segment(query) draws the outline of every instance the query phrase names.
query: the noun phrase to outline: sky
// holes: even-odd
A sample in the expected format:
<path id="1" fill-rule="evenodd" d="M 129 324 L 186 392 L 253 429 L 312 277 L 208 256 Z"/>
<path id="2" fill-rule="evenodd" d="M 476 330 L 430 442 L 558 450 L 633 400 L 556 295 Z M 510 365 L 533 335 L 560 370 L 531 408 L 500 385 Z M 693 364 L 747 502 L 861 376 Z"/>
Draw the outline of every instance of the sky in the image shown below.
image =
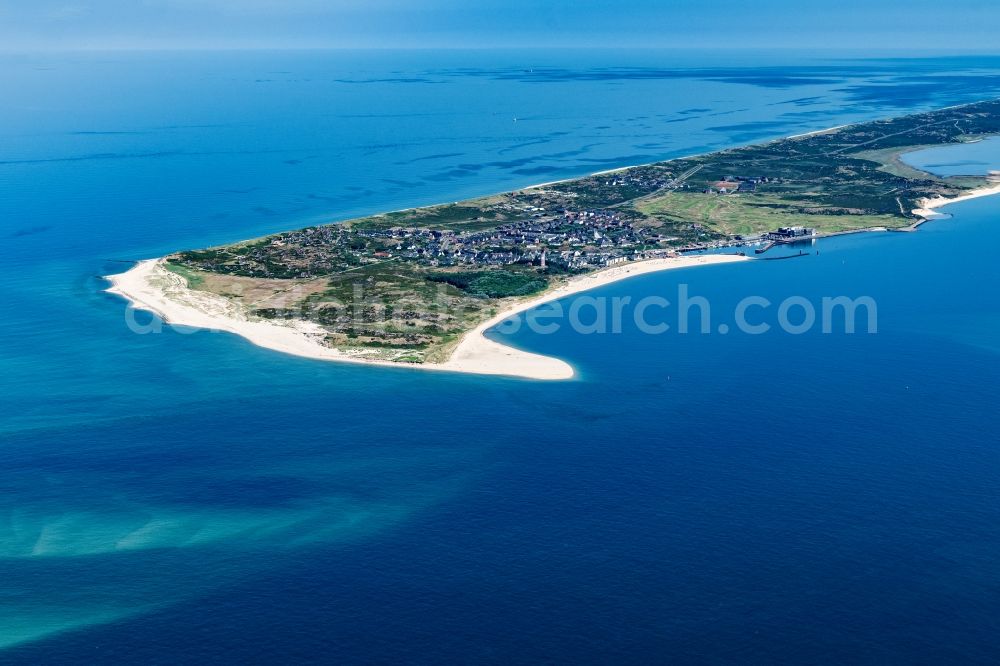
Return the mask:
<path id="1" fill-rule="evenodd" d="M 956 50 L 966 52 L 1000 52 L 1000 0 L 411 0 L 0 0 L 0 50 L 18 50 L 206 48 L 433 48 L 516 47 L 771 48 Z"/>

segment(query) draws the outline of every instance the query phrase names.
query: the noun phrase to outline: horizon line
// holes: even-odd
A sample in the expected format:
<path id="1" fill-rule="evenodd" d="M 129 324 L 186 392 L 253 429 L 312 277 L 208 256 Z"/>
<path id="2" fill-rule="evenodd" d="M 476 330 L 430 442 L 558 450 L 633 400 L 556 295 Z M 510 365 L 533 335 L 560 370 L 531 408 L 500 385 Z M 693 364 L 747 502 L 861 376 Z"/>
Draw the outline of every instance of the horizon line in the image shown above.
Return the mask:
<path id="1" fill-rule="evenodd" d="M 101 52 L 159 52 L 282 51 L 297 52 L 318 51 L 362 51 L 371 52 L 438 51 L 585 51 L 629 52 L 644 51 L 679 52 L 704 51 L 778 53 L 805 51 L 818 54 L 839 53 L 915 53 L 913 47 L 875 47 L 849 46 L 816 48 L 803 45 L 734 46 L 704 45 L 670 46 L 642 46 L 590 45 L 585 47 L 570 45 L 532 45 L 501 44 L 484 46 L 470 45 L 383 46 L 295 45 L 213 45 L 104 46 L 82 45 L 67 47 L 0 47 L 0 54 L 27 54 Z M 982 49 L 945 46 L 927 46 L 922 48 L 909 59 L 920 59 L 926 53 L 944 53 L 961 56 L 1000 56 L 1000 48 Z"/>

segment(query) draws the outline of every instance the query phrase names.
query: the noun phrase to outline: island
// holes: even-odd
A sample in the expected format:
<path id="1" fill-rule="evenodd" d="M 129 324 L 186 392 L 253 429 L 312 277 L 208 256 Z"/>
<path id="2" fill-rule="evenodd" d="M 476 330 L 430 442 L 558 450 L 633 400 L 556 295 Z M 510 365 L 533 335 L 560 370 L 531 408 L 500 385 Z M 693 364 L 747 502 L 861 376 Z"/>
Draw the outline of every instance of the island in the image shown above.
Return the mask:
<path id="1" fill-rule="evenodd" d="M 619 169 L 459 202 L 404 210 L 290 231 L 220 247 L 181 251 L 166 257 L 143 261 L 121 275 L 109 276 L 111 291 L 173 324 L 229 331 L 274 350 L 321 359 L 545 379 L 571 378 L 574 369 L 559 359 L 529 353 L 491 340 L 485 331 L 508 317 L 552 300 L 635 275 L 673 268 L 749 260 L 770 247 L 833 234 L 873 230 L 911 230 L 934 215 L 933 208 L 963 198 L 1000 192 L 997 175 L 940 177 L 910 167 L 900 158 L 904 153 L 932 146 L 974 141 L 1000 133 L 1000 100 L 991 100 L 889 119 L 861 123 L 727 150 Z M 719 247 L 732 247 L 732 254 L 703 252 Z"/>

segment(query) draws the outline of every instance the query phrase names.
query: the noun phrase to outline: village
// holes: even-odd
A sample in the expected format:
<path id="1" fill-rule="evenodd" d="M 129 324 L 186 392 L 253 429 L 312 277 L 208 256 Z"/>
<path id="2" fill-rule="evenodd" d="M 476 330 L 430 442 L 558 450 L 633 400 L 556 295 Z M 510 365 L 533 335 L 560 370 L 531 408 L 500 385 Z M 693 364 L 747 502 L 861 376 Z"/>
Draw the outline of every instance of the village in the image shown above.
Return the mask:
<path id="1" fill-rule="evenodd" d="M 226 246 L 179 252 L 166 258 L 165 268 L 199 289 L 234 300 L 253 317 L 309 321 L 324 331 L 324 344 L 377 358 L 405 359 L 411 363 L 444 358 L 459 335 L 482 323 L 503 299 L 532 296 L 586 274 L 643 261 L 692 253 L 762 255 L 780 246 L 812 242 L 816 237 L 867 230 L 911 227 L 917 219 L 913 212 L 923 201 L 958 196 L 986 183 L 982 178 L 945 179 L 907 178 L 891 172 L 897 155 L 909 146 L 954 142 L 965 136 L 1000 132 L 997 116 L 986 103 L 877 123 L 877 131 L 884 139 L 873 138 L 874 126 L 863 124 L 829 132 L 594 174 L 461 201 L 397 210 L 273 235 Z M 806 256 L 799 247 L 798 254 L 778 253 L 762 259 Z"/>
<path id="2" fill-rule="evenodd" d="M 527 212 L 528 218 L 499 225 L 490 229 L 463 231 L 414 227 L 354 228 L 349 225 L 327 225 L 282 233 L 264 240 L 225 249 L 183 253 L 183 259 L 199 268 L 255 277 L 286 278 L 308 278 L 335 273 L 389 261 L 403 262 L 427 268 L 461 267 L 486 269 L 518 264 L 556 271 L 575 271 L 611 266 L 630 261 L 676 255 L 675 238 L 655 229 L 635 226 L 618 211 L 604 209 L 547 211 L 536 208 Z"/>
<path id="3" fill-rule="evenodd" d="M 489 230 L 470 232 L 401 228 L 355 232 L 358 236 L 375 241 L 384 248 L 370 253 L 372 259 L 386 259 L 396 257 L 428 266 L 441 267 L 460 265 L 485 267 L 510 265 L 518 263 L 572 269 L 613 265 L 634 259 L 666 256 L 673 251 L 667 246 L 673 238 L 649 229 L 637 228 L 615 211 L 599 210 L 575 211 L 561 210 L 555 215 L 505 224 Z"/>
<path id="4" fill-rule="evenodd" d="M 488 269 L 517 264 L 558 271 L 583 271 L 637 261 L 725 247 L 738 247 L 761 241 L 783 242 L 813 237 L 815 230 L 803 226 L 785 227 L 753 236 L 707 240 L 694 244 L 680 245 L 677 238 L 654 227 L 636 225 L 618 209 L 571 210 L 563 207 L 553 213 L 536 206 L 521 206 L 521 219 L 483 230 L 465 231 L 419 227 L 353 227 L 349 225 L 327 225 L 283 233 L 262 241 L 229 248 L 226 252 L 207 251 L 184 253 L 184 259 L 204 269 L 254 277 L 287 278 L 311 278 L 390 261 L 404 262 L 428 268 L 458 267 Z M 730 189 L 721 186 L 715 193 L 720 195 L 750 192 L 767 179 L 734 178 L 726 183 L 742 183 Z"/>

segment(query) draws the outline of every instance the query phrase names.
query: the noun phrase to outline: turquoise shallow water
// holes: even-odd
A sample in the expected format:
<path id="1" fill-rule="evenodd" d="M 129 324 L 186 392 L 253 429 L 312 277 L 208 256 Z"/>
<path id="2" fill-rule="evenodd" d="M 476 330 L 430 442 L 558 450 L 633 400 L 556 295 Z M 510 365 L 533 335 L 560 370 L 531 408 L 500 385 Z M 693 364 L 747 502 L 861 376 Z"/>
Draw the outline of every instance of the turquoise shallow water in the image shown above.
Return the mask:
<path id="1" fill-rule="evenodd" d="M 1000 392 L 1000 294 L 996 264 L 998 202 L 985 198 L 949 208 L 955 216 L 908 234 L 874 234 L 823 241 L 808 258 L 651 275 L 603 288 L 595 296 L 674 296 L 681 282 L 711 302 L 714 322 L 728 323 L 739 299 L 870 295 L 878 302 L 878 334 L 643 335 L 627 320 L 620 334 L 507 334 L 511 343 L 566 358 L 580 370 L 577 381 L 556 384 L 340 366 L 281 356 L 221 333 L 172 331 L 140 336 L 127 330 L 123 306 L 97 278 L 137 258 L 251 236 L 308 222 L 468 196 L 544 180 L 998 94 L 1000 63 L 994 59 L 798 61 L 753 54 L 739 58 L 626 53 L 608 55 L 489 53 L 5 56 L 0 157 L 0 257 L 5 284 L 0 352 L 0 566 L 0 661 L 170 663 L 275 659 L 348 663 L 682 661 L 897 662 L 986 661 L 997 651 L 999 430 L 994 411 Z"/>

